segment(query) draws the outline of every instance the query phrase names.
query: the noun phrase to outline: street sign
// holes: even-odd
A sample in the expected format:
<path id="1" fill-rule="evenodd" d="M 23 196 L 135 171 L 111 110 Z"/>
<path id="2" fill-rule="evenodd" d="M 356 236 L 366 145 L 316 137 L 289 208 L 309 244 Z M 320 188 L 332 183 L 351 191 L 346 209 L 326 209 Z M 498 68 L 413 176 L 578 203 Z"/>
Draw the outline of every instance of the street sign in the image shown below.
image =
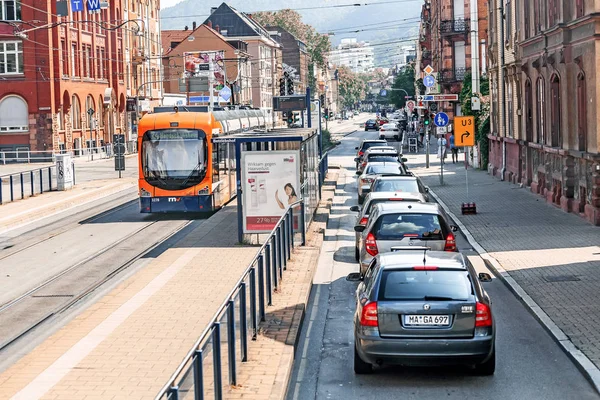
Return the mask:
<path id="1" fill-rule="evenodd" d="M 117 155 L 114 157 L 115 161 L 115 171 L 124 171 L 125 169 L 125 159 L 124 155 Z"/>
<path id="2" fill-rule="evenodd" d="M 412 112 L 414 109 L 416 105 L 414 101 L 411 100 L 411 101 L 406 102 L 406 105 L 410 112 Z"/>
<path id="3" fill-rule="evenodd" d="M 387 96 L 387 90 L 383 89 L 381 89 L 380 94 L 381 97 L 383 97 Z"/>
<path id="4" fill-rule="evenodd" d="M 432 75 L 428 75 L 424 77 L 423 82 L 424 86 L 429 88 L 434 86 L 435 84 L 435 79 Z"/>
<path id="5" fill-rule="evenodd" d="M 448 125 L 449 121 L 449 117 L 445 112 L 440 112 L 435 115 L 434 120 L 434 124 L 439 127 L 444 127 Z"/>
<path id="6" fill-rule="evenodd" d="M 430 102 L 453 101 L 458 101 L 458 94 L 445 94 L 443 95 L 421 95 L 417 96 L 417 100 L 419 101 Z"/>
<path id="7" fill-rule="evenodd" d="M 430 65 L 428 65 L 424 68 L 424 72 L 428 75 L 429 75 L 433 74 L 434 70 Z"/>
<path id="8" fill-rule="evenodd" d="M 92 116 L 95 112 L 93 108 L 89 108 L 87 111 L 87 114 L 90 116 Z"/>
<path id="9" fill-rule="evenodd" d="M 438 111 L 438 107 L 437 103 L 432 102 L 432 103 L 429 104 L 429 111 L 434 113 Z"/>
<path id="10" fill-rule="evenodd" d="M 447 133 L 447 127 L 439 127 L 435 128 L 437 129 L 437 135 L 443 135 Z"/>
<path id="11" fill-rule="evenodd" d="M 223 100 L 228 101 L 231 97 L 232 93 L 231 89 L 227 86 L 225 86 L 219 91 L 219 95 Z"/>
<path id="12" fill-rule="evenodd" d="M 473 116 L 463 116 L 461 117 L 455 117 L 454 121 L 455 145 L 456 147 L 474 146 L 475 142 L 475 121 Z"/>

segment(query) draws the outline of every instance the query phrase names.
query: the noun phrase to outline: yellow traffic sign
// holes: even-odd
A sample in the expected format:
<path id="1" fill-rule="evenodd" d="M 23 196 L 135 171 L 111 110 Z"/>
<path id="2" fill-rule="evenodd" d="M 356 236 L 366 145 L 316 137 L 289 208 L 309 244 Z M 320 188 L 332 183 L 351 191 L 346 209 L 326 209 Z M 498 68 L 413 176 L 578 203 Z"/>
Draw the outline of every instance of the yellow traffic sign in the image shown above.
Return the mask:
<path id="1" fill-rule="evenodd" d="M 463 116 L 461 117 L 455 117 L 454 120 L 455 146 L 459 147 L 474 146 L 475 142 L 475 121 L 473 116 Z"/>

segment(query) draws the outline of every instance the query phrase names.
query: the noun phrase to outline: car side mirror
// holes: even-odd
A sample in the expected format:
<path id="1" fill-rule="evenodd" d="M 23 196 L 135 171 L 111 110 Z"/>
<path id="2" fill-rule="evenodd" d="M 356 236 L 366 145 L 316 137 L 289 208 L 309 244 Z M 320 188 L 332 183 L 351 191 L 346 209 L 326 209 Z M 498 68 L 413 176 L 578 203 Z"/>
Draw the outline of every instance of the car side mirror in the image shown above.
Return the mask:
<path id="1" fill-rule="evenodd" d="M 365 229 L 366 227 L 362 225 L 356 225 L 354 228 L 355 232 L 360 233 L 362 233 Z"/>
<path id="2" fill-rule="evenodd" d="M 404 163 L 408 161 L 408 159 L 403 157 L 402 159 L 401 157 L 401 161 Z"/>
<path id="3" fill-rule="evenodd" d="M 356 175 L 361 175 L 362 173 L 360 171 L 356 171 Z"/>
<path id="4" fill-rule="evenodd" d="M 346 280 L 352 282 L 359 282 L 363 280 L 363 279 L 360 273 L 356 272 L 357 273 L 351 273 L 347 275 Z"/>
<path id="5" fill-rule="evenodd" d="M 479 281 L 484 282 L 491 282 L 492 280 L 492 276 L 488 273 L 479 273 L 478 276 Z"/>
<path id="6" fill-rule="evenodd" d="M 459 227 L 454 225 L 451 225 L 450 227 L 453 232 L 455 232 L 459 231 Z"/>
<path id="7" fill-rule="evenodd" d="M 429 187 L 426 187 L 424 188 L 425 192 L 429 193 L 430 190 Z"/>
<path id="8" fill-rule="evenodd" d="M 355 206 L 357 205 L 350 207 L 350 211 L 355 212 L 359 212 L 360 210 L 359 206 Z"/>
<path id="9" fill-rule="evenodd" d="M 359 148 L 360 147 L 355 147 L 355 150 L 358 150 Z"/>
<path id="10" fill-rule="evenodd" d="M 360 160 L 358 157 L 356 158 L 354 158 L 354 162 L 359 162 Z"/>

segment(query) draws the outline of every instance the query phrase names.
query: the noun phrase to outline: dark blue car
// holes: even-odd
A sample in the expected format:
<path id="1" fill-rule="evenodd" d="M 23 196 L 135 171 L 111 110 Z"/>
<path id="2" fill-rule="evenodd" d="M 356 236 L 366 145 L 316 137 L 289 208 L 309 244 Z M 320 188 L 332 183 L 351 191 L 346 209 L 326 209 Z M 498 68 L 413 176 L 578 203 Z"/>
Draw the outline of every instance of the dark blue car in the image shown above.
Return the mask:
<path id="1" fill-rule="evenodd" d="M 376 131 L 380 130 L 379 129 L 379 125 L 377 121 L 372 119 L 368 120 L 367 120 L 365 124 L 365 131 L 371 130 L 372 129 Z"/>

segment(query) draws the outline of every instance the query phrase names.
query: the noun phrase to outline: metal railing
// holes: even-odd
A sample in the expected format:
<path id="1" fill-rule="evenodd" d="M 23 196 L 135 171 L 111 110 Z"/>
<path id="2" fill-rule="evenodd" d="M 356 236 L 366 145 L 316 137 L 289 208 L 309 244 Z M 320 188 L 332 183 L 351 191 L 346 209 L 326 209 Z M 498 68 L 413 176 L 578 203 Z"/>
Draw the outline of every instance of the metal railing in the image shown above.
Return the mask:
<path id="1" fill-rule="evenodd" d="M 455 34 L 468 33 L 470 26 L 470 20 L 466 20 L 463 18 L 458 18 L 451 20 L 445 20 L 441 21 L 440 26 L 440 31 L 442 35 L 448 35 Z"/>
<path id="2" fill-rule="evenodd" d="M 37 195 L 46 192 L 56 190 L 57 183 L 56 174 L 56 164 L 51 166 L 8 174 L 0 176 L 0 205 L 20 199 Z M 73 184 L 75 184 L 75 167 L 73 163 Z"/>
<path id="3" fill-rule="evenodd" d="M 322 156 L 320 161 L 319 162 L 319 189 L 321 189 L 326 177 L 328 169 L 328 160 L 329 152 L 325 152 Z"/>
<path id="4" fill-rule="evenodd" d="M 444 69 L 441 73 L 439 79 L 442 83 L 454 83 L 464 81 L 466 74 L 466 68 L 455 68 L 453 69 Z"/>
<path id="5" fill-rule="evenodd" d="M 188 399 L 203 400 L 210 396 L 217 400 L 222 400 L 224 391 L 237 384 L 237 362 L 247 362 L 249 339 L 256 340 L 260 322 L 265 320 L 265 309 L 267 305 L 272 305 L 273 291 L 280 287 L 280 281 L 291 257 L 291 253 L 296 244 L 295 235 L 300 234 L 301 246 L 306 244 L 305 203 L 301 200 L 292 204 L 276 225 L 233 289 L 227 296 L 210 322 L 169 380 L 156 396 L 155 400 L 171 400 Z M 224 380 L 224 368 L 227 375 Z"/>
<path id="6" fill-rule="evenodd" d="M 51 151 L 32 151 L 25 148 L 18 148 L 14 150 L 4 151 L 0 152 L 0 164 L 15 163 L 26 163 L 55 162 L 55 156 L 58 154 L 71 154 L 73 158 L 87 157 L 89 160 L 104 159 L 114 157 L 113 144 L 109 144 L 103 146 L 88 148 L 73 149 L 69 151 L 61 151 L 57 152 Z M 132 154 L 137 152 L 137 141 L 126 141 L 126 154 Z"/>

